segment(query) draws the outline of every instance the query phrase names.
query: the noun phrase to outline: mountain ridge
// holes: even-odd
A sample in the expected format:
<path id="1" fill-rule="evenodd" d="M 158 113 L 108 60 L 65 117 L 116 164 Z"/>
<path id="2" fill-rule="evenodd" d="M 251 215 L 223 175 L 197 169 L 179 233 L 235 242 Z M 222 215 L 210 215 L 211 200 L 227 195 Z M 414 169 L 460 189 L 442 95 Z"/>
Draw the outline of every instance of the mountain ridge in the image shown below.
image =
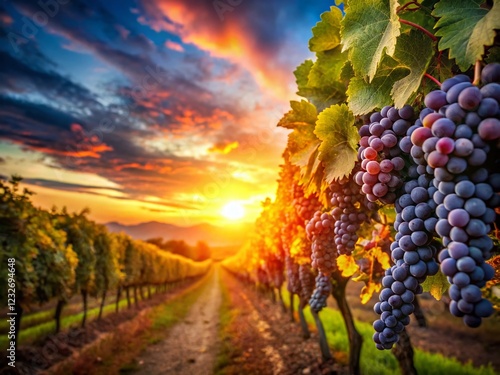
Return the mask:
<path id="1" fill-rule="evenodd" d="M 156 221 L 152 221 L 128 225 L 114 221 L 103 224 L 112 232 L 123 232 L 136 239 L 145 240 L 156 237 L 160 237 L 166 240 L 183 240 L 190 245 L 194 245 L 199 241 L 203 241 L 212 246 L 229 246 L 242 245 L 247 239 L 253 225 L 250 223 L 241 223 L 229 224 L 225 226 L 218 226 L 207 223 L 201 223 L 186 227 L 173 224 Z"/>

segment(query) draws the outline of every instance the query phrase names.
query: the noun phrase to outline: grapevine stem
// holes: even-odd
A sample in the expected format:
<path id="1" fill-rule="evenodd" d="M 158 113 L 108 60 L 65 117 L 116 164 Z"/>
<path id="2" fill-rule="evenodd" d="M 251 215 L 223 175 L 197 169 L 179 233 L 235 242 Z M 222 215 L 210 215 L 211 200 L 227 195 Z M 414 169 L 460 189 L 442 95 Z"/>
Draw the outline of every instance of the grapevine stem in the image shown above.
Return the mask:
<path id="1" fill-rule="evenodd" d="M 421 26 L 417 24 L 407 20 L 399 18 L 400 23 L 406 24 L 415 28 L 421 31 L 434 41 L 437 41 L 437 37 L 429 31 Z"/>
<path id="2" fill-rule="evenodd" d="M 415 4 L 416 8 L 408 9 L 410 10 L 418 10 L 421 6 L 422 5 L 418 3 L 418 1 L 413 0 L 415 1 L 411 1 L 403 5 L 397 9 L 397 13 L 398 13 L 404 10 L 410 6 Z"/>
<path id="3" fill-rule="evenodd" d="M 429 79 L 435 83 L 440 87 L 441 87 L 441 82 L 439 82 L 436 78 L 432 76 L 427 73 L 425 73 L 424 76 Z"/>
<path id="4" fill-rule="evenodd" d="M 473 85 L 477 85 L 476 86 L 480 84 L 481 68 L 481 64 L 480 60 L 477 60 L 475 64 L 474 74 L 474 78 Z"/>

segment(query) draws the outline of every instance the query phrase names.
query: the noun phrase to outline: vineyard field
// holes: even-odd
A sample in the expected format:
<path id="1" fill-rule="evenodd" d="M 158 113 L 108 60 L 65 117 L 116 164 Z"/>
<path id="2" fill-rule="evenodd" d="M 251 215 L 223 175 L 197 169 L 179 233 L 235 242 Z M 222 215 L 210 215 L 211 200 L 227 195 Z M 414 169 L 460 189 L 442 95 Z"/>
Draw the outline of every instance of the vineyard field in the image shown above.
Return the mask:
<path id="1" fill-rule="evenodd" d="M 18 0 L 0 3 L 0 354 L 0 375 L 263 375 L 500 375 L 500 4 L 500 0 L 319 0 L 297 2 L 233 0 L 92 0 Z"/>

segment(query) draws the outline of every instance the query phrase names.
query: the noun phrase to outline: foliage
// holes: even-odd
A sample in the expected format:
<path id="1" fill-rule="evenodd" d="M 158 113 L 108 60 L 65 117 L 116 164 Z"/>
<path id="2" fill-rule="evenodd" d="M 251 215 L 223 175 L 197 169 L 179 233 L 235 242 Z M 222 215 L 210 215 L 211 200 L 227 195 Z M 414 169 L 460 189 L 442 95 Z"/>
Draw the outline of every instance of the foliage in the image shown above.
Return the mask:
<path id="1" fill-rule="evenodd" d="M 346 179 L 353 179 L 360 162 L 358 155 L 360 126 L 368 122 L 369 114 L 386 106 L 394 106 L 397 110 L 408 104 L 418 113 L 424 106 L 423 99 L 427 93 L 438 88 L 441 82 L 457 74 L 477 75 L 482 65 L 500 60 L 500 6 L 498 0 L 423 0 L 401 3 L 396 0 L 344 1 L 343 11 L 333 7 L 321 15 L 321 19 L 313 29 L 308 47 L 315 57 L 300 64 L 294 72 L 297 85 L 297 94 L 304 99 L 290 102 L 291 110 L 283 116 L 277 125 L 290 131 L 279 178 L 275 201 L 269 201 L 264 207 L 255 229 L 257 240 L 249 243 L 235 256 L 225 261 L 224 265 L 230 270 L 258 282 L 263 269 L 269 266 L 274 251 L 279 258 L 283 251 L 290 266 L 303 263 L 308 256 L 307 241 L 294 211 L 294 188 L 299 186 L 305 196 L 315 195 L 322 204 L 321 212 L 330 210 L 330 187 L 341 186 Z M 375 292 L 380 290 L 380 279 L 392 264 L 390 247 L 393 240 L 389 229 L 395 219 L 394 205 L 386 205 L 356 232 L 358 239 L 355 250 L 350 254 L 335 255 L 337 275 L 365 283 L 360 296 L 362 303 L 367 303 Z M 439 274 L 426 280 L 422 287 L 439 300 L 448 287 L 447 279 Z M 489 261 L 497 271 L 497 275 L 482 292 L 498 307 L 498 275 L 500 263 L 498 256 Z M 273 246 L 277 223 L 281 225 L 281 246 Z M 287 272 L 289 283 L 293 282 L 294 272 Z M 330 225 L 319 221 L 313 225 Z M 493 253 L 498 251 L 498 241 Z"/>
<path id="2" fill-rule="evenodd" d="M 70 213 L 65 209 L 47 211 L 34 207 L 31 201 L 31 192 L 25 189 L 21 190 L 21 178 L 14 176 L 9 182 L 0 181 L 0 260 L 6 264 L 8 258 L 15 258 L 17 301 L 24 306 L 34 303 L 44 303 L 53 299 L 66 300 L 73 294 L 85 290 L 94 294 L 101 293 L 118 286 L 158 285 L 191 277 L 205 273 L 211 264 L 209 260 L 199 262 L 161 250 L 155 245 L 134 239 L 124 234 L 114 234 L 109 232 L 105 226 L 97 224 L 88 218 L 88 209 L 77 213 Z M 7 266 L 0 271 L 0 281 L 7 285 Z M 200 254 L 207 254 L 207 246 L 201 243 L 196 246 Z M 4 292 L 1 299 L 7 298 Z"/>

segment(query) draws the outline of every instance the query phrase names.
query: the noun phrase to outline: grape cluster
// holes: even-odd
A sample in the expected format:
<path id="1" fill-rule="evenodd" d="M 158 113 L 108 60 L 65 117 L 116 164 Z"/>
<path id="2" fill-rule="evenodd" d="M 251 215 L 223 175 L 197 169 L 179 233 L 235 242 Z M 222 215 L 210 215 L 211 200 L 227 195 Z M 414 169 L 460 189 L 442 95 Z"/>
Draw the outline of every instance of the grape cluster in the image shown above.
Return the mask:
<path id="1" fill-rule="evenodd" d="M 419 183 L 417 179 L 411 179 L 404 184 L 404 192 L 396 202 L 396 208 L 397 214 L 394 226 L 397 232 L 395 240 L 391 245 L 391 256 L 395 264 L 387 270 L 382 280 L 383 288 L 379 296 L 380 301 L 375 304 L 374 309 L 376 313 L 380 315 L 380 319 L 376 320 L 373 325 L 376 331 L 373 338 L 378 349 L 390 349 L 399 338 L 399 334 L 410 321 L 409 317 L 414 311 L 413 301 L 416 295 L 422 293 L 421 283 L 425 280 L 427 276 L 437 274 L 439 267 L 434 258 L 437 252 L 437 248 L 432 242 L 432 228 L 426 229 L 425 223 L 432 217 L 432 211 L 426 187 L 419 186 L 411 188 Z"/>
<path id="2" fill-rule="evenodd" d="M 283 274 L 284 267 L 284 263 L 275 253 L 271 253 L 268 257 L 265 264 L 265 268 L 274 287 L 280 288 L 284 281 L 284 272 Z"/>
<path id="3" fill-rule="evenodd" d="M 334 232 L 335 218 L 329 213 L 321 213 L 320 211 L 316 211 L 311 219 L 306 226 L 306 232 L 312 243 L 311 248 L 312 252 L 311 257 L 311 266 L 318 269 L 321 274 L 329 275 L 336 270 L 337 247 L 334 241 Z"/>
<path id="4" fill-rule="evenodd" d="M 483 88 L 475 87 L 466 75 L 458 75 L 443 82 L 441 89 L 429 93 L 425 99 L 426 108 L 421 115 L 421 127 L 415 130 L 411 137 L 411 141 L 427 164 L 426 170 L 433 173 L 434 198 L 438 220 L 435 229 L 446 247 L 439 255 L 441 270 L 451 284 L 449 294 L 451 299 L 450 312 L 454 315 L 463 318 L 465 324 L 471 327 L 480 326 L 482 318 L 491 315 L 493 311 L 491 303 L 482 297 L 480 288 L 495 275 L 493 268 L 484 261 L 491 256 L 493 242 L 488 236 L 496 217 L 495 208 L 500 206 L 500 197 L 497 193 L 500 189 L 500 174 L 494 173 L 498 166 L 498 147 L 495 143 L 500 137 L 500 110 L 499 106 L 500 94 L 500 64 L 492 64 L 485 67 L 482 74 Z"/>
<path id="5" fill-rule="evenodd" d="M 293 201 L 292 203 L 295 208 L 297 216 L 304 221 L 310 220 L 316 210 L 320 210 L 322 206 L 318 199 L 317 195 L 313 194 L 306 196 L 302 186 L 295 183 L 292 186 L 293 197 Z"/>
<path id="6" fill-rule="evenodd" d="M 270 285 L 270 281 L 269 276 L 264 267 L 263 266 L 259 266 L 257 269 L 257 280 L 259 284 L 265 286 L 265 287 L 269 287 Z"/>
<path id="7" fill-rule="evenodd" d="M 414 113 L 412 106 L 407 105 L 398 110 L 390 106 L 386 106 L 379 112 L 373 113 L 370 117 L 370 125 L 364 125 L 359 129 L 360 139 L 358 153 L 358 158 L 360 162 L 361 170 L 357 172 L 354 178 L 357 184 L 361 186 L 362 191 L 372 203 L 379 200 L 383 203 L 394 203 L 396 199 L 396 191 L 402 184 L 400 172 L 405 166 L 405 160 L 400 157 L 401 151 L 398 145 L 401 137 L 405 135 L 411 124 Z"/>
<path id="8" fill-rule="evenodd" d="M 285 258 L 285 262 L 287 277 L 287 289 L 290 293 L 295 294 L 299 294 L 301 290 L 301 287 L 299 273 L 299 265 L 293 261 L 293 260 L 288 254 Z"/>
<path id="9" fill-rule="evenodd" d="M 425 280 L 427 276 L 437 274 L 439 267 L 435 259 L 438 249 L 433 239 L 437 220 L 434 214 L 436 206 L 432 196 L 436 189 L 431 183 L 433 178 L 425 168 L 425 160 L 421 151 L 412 142 L 414 133 L 423 126 L 417 120 L 416 124 L 409 127 L 405 136 L 400 139 L 399 146 L 405 158 L 410 156 L 409 165 L 404 174 L 409 177 L 398 194 L 398 198 L 395 202 L 397 216 L 393 226 L 397 232 L 394 241 L 391 245 L 391 256 L 396 265 L 387 270 L 382 282 L 383 288 L 380 294 L 380 301 L 376 304 L 374 309 L 382 317 L 373 323 L 375 330 L 374 339 L 378 349 L 390 349 L 398 339 L 399 335 L 409 322 L 409 317 L 414 311 L 413 301 L 416 294 L 422 293 L 421 283 Z"/>
<path id="10" fill-rule="evenodd" d="M 313 312 L 318 313 L 325 307 L 328 306 L 326 302 L 332 290 L 332 285 L 331 285 L 329 277 L 319 273 L 315 280 L 315 288 L 309 301 L 310 308 Z"/>
<path id="11" fill-rule="evenodd" d="M 351 177 L 356 174 L 354 174 L 346 178 L 341 179 L 330 185 L 330 189 L 332 196 L 331 201 L 332 207 L 331 215 L 333 216 L 334 230 L 334 243 L 337 249 L 338 254 L 349 254 L 353 251 L 358 238 L 357 232 L 363 222 L 368 221 L 370 212 L 377 212 L 377 203 L 369 202 L 366 197 L 361 191 L 360 186 L 356 184 Z"/>
<path id="12" fill-rule="evenodd" d="M 301 300 L 308 301 L 311 297 L 314 290 L 315 284 L 315 278 L 310 266 L 307 264 L 301 264 L 299 267 L 299 276 L 301 288 L 300 295 Z"/>

